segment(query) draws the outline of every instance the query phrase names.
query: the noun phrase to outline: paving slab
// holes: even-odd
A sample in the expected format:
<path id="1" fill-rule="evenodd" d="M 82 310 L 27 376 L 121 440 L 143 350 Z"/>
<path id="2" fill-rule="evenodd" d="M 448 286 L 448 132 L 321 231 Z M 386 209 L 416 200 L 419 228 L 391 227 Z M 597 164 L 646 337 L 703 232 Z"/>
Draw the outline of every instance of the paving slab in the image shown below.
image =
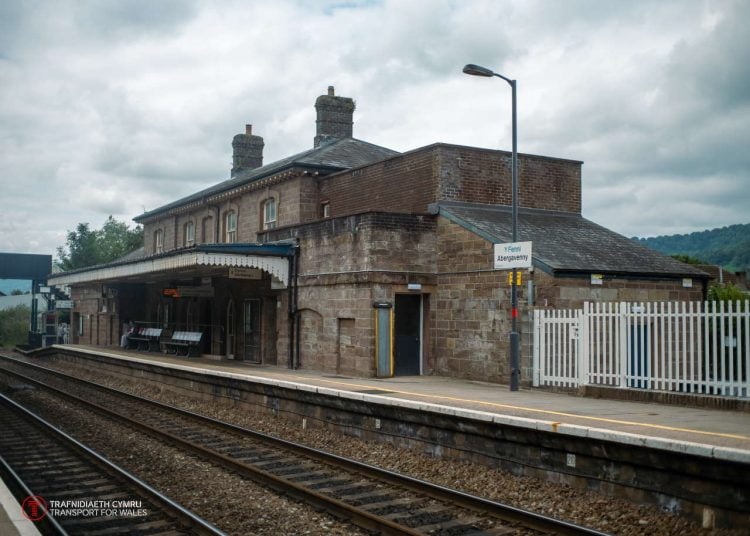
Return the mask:
<path id="1" fill-rule="evenodd" d="M 279 367 L 251 364 L 239 361 L 176 356 L 153 353 L 125 351 L 118 349 L 67 345 L 72 349 L 104 354 L 115 357 L 160 363 L 170 366 L 185 367 L 206 373 L 235 374 L 249 379 L 257 378 L 267 382 L 288 382 L 293 385 L 322 388 L 331 394 L 377 400 L 387 404 L 401 403 L 414 407 L 414 403 L 422 403 L 426 407 L 439 406 L 495 415 L 525 419 L 556 429 L 565 426 L 653 438 L 667 443 L 674 441 L 745 451 L 744 456 L 750 457 L 750 414 L 742 411 L 686 407 L 648 402 L 596 399 L 529 388 L 513 392 L 505 385 L 437 376 L 412 376 L 389 378 L 358 378 L 306 370 L 291 370 Z"/>
<path id="2" fill-rule="evenodd" d="M 19 504 L 13 496 L 4 482 L 0 479 L 0 535 L 5 536 L 39 536 L 40 534 L 33 522 L 26 518 L 23 514 Z"/>

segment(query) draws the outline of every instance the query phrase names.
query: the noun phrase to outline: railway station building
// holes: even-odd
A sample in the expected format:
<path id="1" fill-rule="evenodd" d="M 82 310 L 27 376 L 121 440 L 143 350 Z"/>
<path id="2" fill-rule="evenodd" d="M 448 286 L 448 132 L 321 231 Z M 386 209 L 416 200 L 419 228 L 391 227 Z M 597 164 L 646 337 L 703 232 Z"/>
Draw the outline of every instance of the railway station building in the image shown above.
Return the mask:
<path id="1" fill-rule="evenodd" d="M 311 149 L 268 164 L 263 163 L 264 140 L 248 127 L 234 138 L 232 176 L 195 193 L 140 215 L 134 220 L 144 226 L 144 247 L 115 262 L 51 276 L 49 284 L 71 286 L 73 343 L 106 346 L 118 345 L 126 322 L 163 329 L 164 336 L 178 330 L 200 333 L 199 350 L 204 356 L 358 376 L 433 374 L 504 383 L 509 376 L 510 289 L 507 272 L 493 269 L 493 245 L 511 241 L 511 152 L 437 143 L 402 153 L 353 138 L 354 100 L 336 95 L 331 87 L 316 100 L 316 135 Z M 533 242 L 532 268 L 522 271 L 519 298 L 523 342 L 521 383 L 530 381 L 531 309 L 579 306 L 585 301 L 639 301 L 700 300 L 706 295 L 707 273 L 648 249 L 581 216 L 581 161 L 520 153 L 519 158 L 519 240 Z"/>

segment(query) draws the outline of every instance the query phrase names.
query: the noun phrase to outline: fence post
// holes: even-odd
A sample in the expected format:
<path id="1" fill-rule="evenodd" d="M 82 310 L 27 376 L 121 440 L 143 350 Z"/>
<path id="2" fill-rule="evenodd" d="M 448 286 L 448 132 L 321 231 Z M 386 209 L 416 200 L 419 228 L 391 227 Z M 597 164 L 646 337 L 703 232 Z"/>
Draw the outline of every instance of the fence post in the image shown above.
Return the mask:
<path id="1" fill-rule="evenodd" d="M 578 373 L 578 382 L 579 386 L 586 385 L 590 383 L 588 378 L 590 353 L 589 337 L 589 330 L 590 310 L 591 306 L 590 302 L 584 302 L 583 306 L 583 310 L 577 310 L 576 313 L 578 320 L 577 330 L 576 353 Z"/>
<path id="2" fill-rule="evenodd" d="M 629 341 L 628 330 L 628 303 L 624 302 L 620 302 L 619 307 L 618 321 L 619 329 L 619 343 L 617 351 L 617 360 L 619 371 L 619 387 L 623 388 L 627 387 L 627 366 Z"/>
<path id="3" fill-rule="evenodd" d="M 534 315 L 533 336 L 533 361 L 532 365 L 533 369 L 532 374 L 532 385 L 537 388 L 540 384 L 540 345 L 541 313 L 542 311 L 537 309 L 533 311 Z"/>

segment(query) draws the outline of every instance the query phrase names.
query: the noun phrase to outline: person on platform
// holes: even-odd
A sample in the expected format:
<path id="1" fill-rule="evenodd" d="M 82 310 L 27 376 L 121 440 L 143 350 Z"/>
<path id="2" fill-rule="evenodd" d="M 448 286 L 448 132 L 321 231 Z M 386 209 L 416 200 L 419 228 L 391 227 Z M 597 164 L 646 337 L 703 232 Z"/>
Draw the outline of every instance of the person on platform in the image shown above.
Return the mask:
<path id="1" fill-rule="evenodd" d="M 127 348 L 129 344 L 128 338 L 133 332 L 135 328 L 132 321 L 128 321 L 123 327 L 123 334 L 121 338 L 121 348 Z"/>

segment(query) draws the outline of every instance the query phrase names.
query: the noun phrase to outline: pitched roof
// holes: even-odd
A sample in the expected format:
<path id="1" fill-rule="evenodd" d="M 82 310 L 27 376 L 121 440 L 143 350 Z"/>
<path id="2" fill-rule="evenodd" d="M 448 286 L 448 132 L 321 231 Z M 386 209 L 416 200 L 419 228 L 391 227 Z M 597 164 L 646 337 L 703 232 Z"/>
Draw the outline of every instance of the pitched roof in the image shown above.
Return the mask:
<path id="1" fill-rule="evenodd" d="M 362 166 L 400 154 L 390 149 L 353 138 L 342 138 L 321 145 L 317 147 L 282 159 L 255 169 L 249 170 L 205 189 L 137 216 L 134 220 L 139 221 L 173 208 L 203 199 L 264 178 L 294 167 L 312 168 L 317 170 L 332 172 Z"/>
<path id="2" fill-rule="evenodd" d="M 520 208 L 518 221 L 518 241 L 532 241 L 533 265 L 554 273 L 574 272 L 666 277 L 682 277 L 707 278 L 708 274 L 698 269 L 636 243 L 629 239 L 588 220 L 576 213 L 560 212 Z M 512 242 L 511 208 L 507 206 L 473 204 L 453 202 L 439 202 L 439 214 L 494 243 Z"/>

